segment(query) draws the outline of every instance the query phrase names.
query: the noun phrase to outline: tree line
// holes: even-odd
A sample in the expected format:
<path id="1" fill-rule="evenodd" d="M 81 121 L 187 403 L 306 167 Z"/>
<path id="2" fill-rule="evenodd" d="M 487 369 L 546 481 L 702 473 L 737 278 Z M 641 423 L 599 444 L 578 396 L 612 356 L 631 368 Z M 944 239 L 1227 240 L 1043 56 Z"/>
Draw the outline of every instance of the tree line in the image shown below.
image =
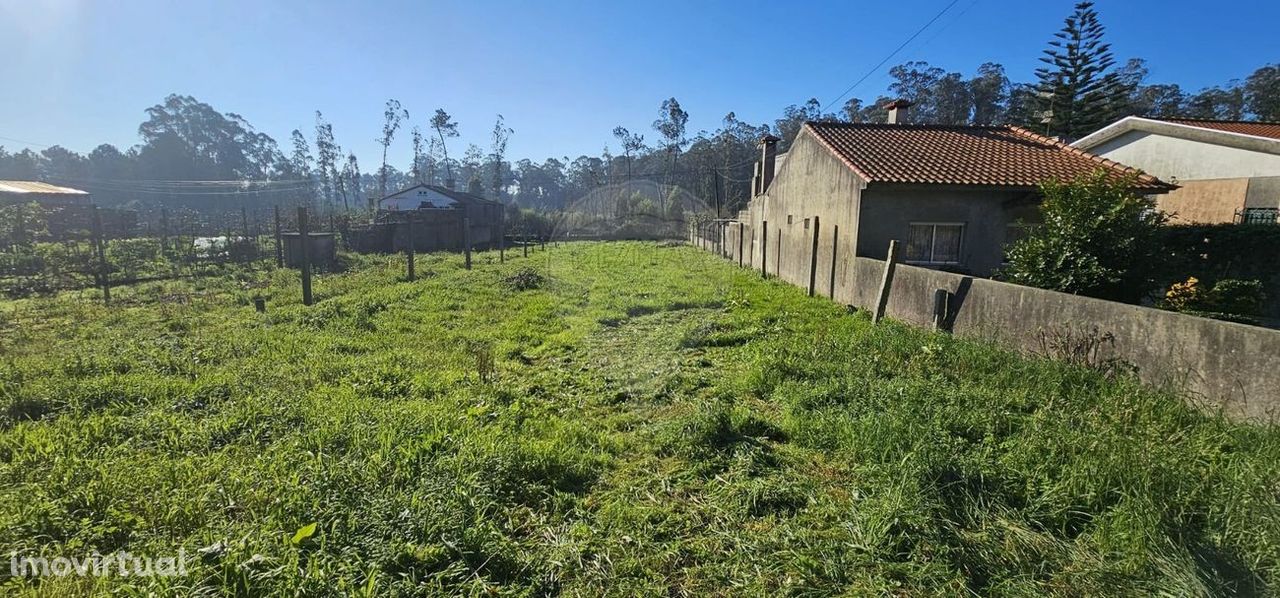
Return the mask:
<path id="1" fill-rule="evenodd" d="M 291 131 L 287 149 L 236 113 L 224 113 L 190 96 L 173 94 L 146 110 L 147 119 L 138 127 L 140 144 L 124 150 L 106 143 L 83 155 L 59 146 L 10 153 L 0 146 L 0 179 L 39 179 L 91 190 L 100 204 L 144 209 L 160 204 L 196 207 L 251 202 L 309 204 L 321 209 L 347 212 L 371 209 L 379 197 L 414 183 L 448 185 L 522 208 L 560 211 L 598 187 L 636 180 L 652 180 L 685 189 L 726 215 L 747 202 L 757 142 L 765 134 L 779 135 L 783 152 L 806 121 L 885 122 L 884 104 L 899 97 L 913 101 L 911 122 L 950 125 L 1021 125 L 1051 136 L 1075 139 L 1123 116 L 1280 121 L 1280 64 L 1263 65 L 1245 79 L 1192 92 L 1172 83 L 1149 83 L 1146 61 L 1135 57 L 1118 66 L 1092 3 L 1079 3 L 1045 48 L 1034 82 L 1013 82 L 999 63 L 983 63 L 968 75 L 915 61 L 891 67 L 889 87 L 872 102 L 852 97 L 833 112 L 815 98 L 785 107 L 771 123 L 749 123 L 728 112 L 715 130 L 688 131 L 689 114 L 674 96 L 661 102 L 650 131 L 633 131 L 617 126 L 599 155 L 510 159 L 506 150 L 514 130 L 497 114 L 485 147 L 472 143 L 458 151 L 459 124 L 445 109 L 437 109 L 419 122 L 396 99 L 387 100 L 380 137 L 381 162 L 366 171 L 353 153 L 342 149 L 332 124 L 317 110 L 313 127 Z M 398 166 L 388 162 L 388 152 L 408 127 L 411 163 Z"/>

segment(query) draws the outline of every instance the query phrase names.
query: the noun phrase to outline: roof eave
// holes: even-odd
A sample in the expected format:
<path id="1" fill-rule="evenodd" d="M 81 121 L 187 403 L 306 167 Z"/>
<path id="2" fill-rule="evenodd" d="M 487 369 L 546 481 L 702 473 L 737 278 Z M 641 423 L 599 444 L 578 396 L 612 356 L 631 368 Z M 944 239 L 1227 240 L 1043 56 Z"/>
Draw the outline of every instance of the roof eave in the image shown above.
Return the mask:
<path id="1" fill-rule="evenodd" d="M 1271 154 L 1280 155 L 1280 140 L 1184 124 L 1131 116 L 1120 120 L 1074 142 L 1072 146 L 1086 151 L 1133 131 L 1162 135 L 1182 139 Z"/>

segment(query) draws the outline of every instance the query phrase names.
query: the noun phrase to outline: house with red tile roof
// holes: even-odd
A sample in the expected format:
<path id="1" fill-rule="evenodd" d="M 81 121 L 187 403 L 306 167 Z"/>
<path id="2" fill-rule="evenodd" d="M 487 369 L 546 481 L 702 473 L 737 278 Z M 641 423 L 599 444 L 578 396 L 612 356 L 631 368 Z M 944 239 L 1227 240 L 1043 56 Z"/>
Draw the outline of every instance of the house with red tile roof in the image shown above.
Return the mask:
<path id="1" fill-rule="evenodd" d="M 1157 207 L 1170 214 L 1173 223 L 1278 223 L 1280 212 L 1280 123 L 1237 121 L 1127 117 L 1076 141 L 1074 147 L 1134 166 L 1179 186 L 1178 190 L 1159 197 Z"/>
<path id="2" fill-rule="evenodd" d="M 811 284 L 819 292 L 838 291 L 855 256 L 885 259 L 891 241 L 898 241 L 900 261 L 917 265 L 987 277 L 1004 262 L 1005 246 L 1023 234 L 1025 225 L 1039 222 L 1039 184 L 1049 180 L 1069 180 L 1099 171 L 1118 180 L 1132 180 L 1136 190 L 1145 194 L 1167 193 L 1173 186 L 1135 169 L 1021 128 L 1008 126 L 951 126 L 905 123 L 905 102 L 890 104 L 890 124 L 806 122 L 782 161 L 777 157 L 777 138 L 762 139 L 753 199 L 732 225 L 733 244 L 741 237 L 743 263 L 802 285 Z"/>

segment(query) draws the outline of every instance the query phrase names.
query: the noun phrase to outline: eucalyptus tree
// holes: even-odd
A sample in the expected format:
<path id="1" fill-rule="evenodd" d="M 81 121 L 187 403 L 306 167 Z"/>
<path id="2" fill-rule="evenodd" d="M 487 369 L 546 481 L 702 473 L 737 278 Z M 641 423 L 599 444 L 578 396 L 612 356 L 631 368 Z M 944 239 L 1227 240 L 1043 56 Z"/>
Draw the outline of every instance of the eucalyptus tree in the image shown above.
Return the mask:
<path id="1" fill-rule="evenodd" d="M 379 171 L 379 189 L 380 197 L 385 197 L 387 193 L 387 179 L 388 175 L 387 160 L 388 149 L 403 121 L 409 118 L 408 111 L 402 108 L 400 102 L 394 99 L 389 99 L 386 103 L 384 114 L 384 122 L 382 130 L 382 136 L 376 140 L 382 147 L 382 165 Z"/>
<path id="2" fill-rule="evenodd" d="M 315 161 L 311 153 L 308 141 L 300 130 L 295 129 L 291 133 L 291 140 L 293 148 L 289 161 L 289 168 L 294 178 L 306 181 L 305 187 L 300 193 L 304 196 L 303 203 L 310 204 L 314 199 L 315 193 L 313 175 L 313 166 Z"/>
<path id="3" fill-rule="evenodd" d="M 503 115 L 498 114 L 494 127 L 491 133 L 491 151 L 490 158 L 492 162 L 492 178 L 491 182 L 494 200 L 502 201 L 503 190 L 505 186 L 505 179 L 503 175 L 503 166 L 510 136 L 514 133 L 513 129 L 506 126 Z"/>
<path id="4" fill-rule="evenodd" d="M 632 178 L 632 161 L 634 157 L 645 149 L 644 135 L 632 134 L 628 129 L 618 126 L 613 129 L 613 134 L 620 142 L 623 150 L 628 179 Z"/>
<path id="5" fill-rule="evenodd" d="M 663 101 L 660 110 L 660 117 L 654 121 L 652 126 L 662 137 L 664 141 L 663 148 L 667 154 L 669 161 L 669 176 L 673 173 L 678 163 L 678 157 L 681 150 L 687 145 L 686 128 L 689 117 L 688 113 L 684 111 L 676 98 L 672 97 Z"/>
<path id="6" fill-rule="evenodd" d="M 439 142 L 439 147 L 442 153 L 447 179 L 452 179 L 452 174 L 448 156 L 446 139 L 459 137 L 458 125 L 447 112 L 442 109 L 437 109 L 430 121 L 432 128 L 436 131 Z"/>
<path id="7" fill-rule="evenodd" d="M 414 183 L 421 184 L 425 182 L 422 177 L 423 155 L 424 150 L 422 133 L 419 127 L 414 126 L 411 131 L 411 137 L 413 153 L 413 160 L 410 171 L 411 177 Z"/>
<path id="8" fill-rule="evenodd" d="M 331 124 L 325 121 L 321 112 L 316 110 L 316 135 L 315 140 L 316 150 L 316 168 L 321 188 L 321 194 L 326 203 L 331 205 L 336 202 L 335 182 L 333 174 L 336 169 L 336 162 L 339 156 Z M 350 206 L 345 206 L 348 210 Z"/>

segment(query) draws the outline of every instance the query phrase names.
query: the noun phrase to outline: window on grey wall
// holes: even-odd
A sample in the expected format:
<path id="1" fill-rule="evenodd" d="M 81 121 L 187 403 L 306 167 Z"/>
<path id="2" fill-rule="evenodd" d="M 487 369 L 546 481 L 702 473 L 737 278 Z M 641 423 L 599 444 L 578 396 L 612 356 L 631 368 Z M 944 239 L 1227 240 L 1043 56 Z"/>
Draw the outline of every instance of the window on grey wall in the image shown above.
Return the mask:
<path id="1" fill-rule="evenodd" d="M 960 223 L 910 223 L 905 261 L 917 263 L 936 264 L 959 264 L 960 254 L 964 225 Z"/>

